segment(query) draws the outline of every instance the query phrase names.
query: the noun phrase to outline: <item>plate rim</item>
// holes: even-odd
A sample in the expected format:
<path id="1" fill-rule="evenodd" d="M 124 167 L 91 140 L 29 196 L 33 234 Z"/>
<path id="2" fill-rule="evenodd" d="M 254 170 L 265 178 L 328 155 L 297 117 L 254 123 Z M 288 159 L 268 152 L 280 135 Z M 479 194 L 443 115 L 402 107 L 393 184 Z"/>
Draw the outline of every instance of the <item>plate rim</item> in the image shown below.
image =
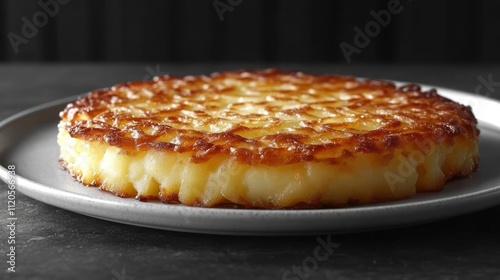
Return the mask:
<path id="1" fill-rule="evenodd" d="M 438 216 L 433 220 L 439 220 L 492 207 L 500 203 L 496 202 L 500 196 L 500 185 L 482 190 L 478 190 L 458 196 L 437 198 L 421 201 L 413 201 L 399 200 L 394 202 L 373 204 L 340 208 L 316 209 L 243 209 L 221 208 L 202 208 L 179 205 L 173 205 L 158 203 L 136 202 L 144 205 L 153 204 L 158 205 L 162 208 L 176 209 L 169 214 L 179 215 L 176 225 L 168 226 L 161 223 L 155 225 L 145 224 L 135 221 L 117 219 L 95 213 L 85 213 L 76 210 L 70 206 L 65 207 L 53 200 L 41 199 L 35 195 L 42 193 L 54 194 L 54 197 L 59 199 L 82 200 L 88 203 L 97 203 L 102 206 L 106 205 L 124 207 L 131 199 L 118 198 L 124 203 L 113 200 L 105 200 L 89 197 L 82 194 L 70 192 L 34 181 L 16 174 L 16 190 L 31 198 L 56 207 L 88 216 L 121 223 L 153 228 L 190 232 L 217 234 L 260 235 L 302 235 L 311 234 L 312 231 L 305 229 L 292 232 L 258 230 L 253 231 L 224 228 L 217 229 L 201 228 L 192 224 L 208 215 L 220 215 L 230 219 L 254 216 L 271 221 L 289 216 L 309 219 L 312 215 L 321 220 L 329 220 L 333 216 L 352 214 L 365 215 L 379 211 L 390 211 L 399 210 L 403 213 L 418 213 L 421 208 L 432 207 L 441 208 L 451 201 L 454 206 L 463 206 L 457 214 Z M 63 106 L 89 93 L 85 93 L 55 100 L 26 109 L 0 121 L 0 136 L 3 129 L 25 117 L 37 114 L 44 110 L 48 110 Z M 461 95 L 464 97 L 481 100 L 481 102 L 492 103 L 500 108 L 500 101 L 488 97 L 475 95 L 463 91 L 427 85 L 419 84 L 422 88 L 435 88 L 441 96 L 442 91 L 449 93 Z M 8 169 L 0 163 L 0 179 L 7 183 L 8 177 Z M 488 197 L 488 203 L 472 203 L 474 207 L 465 207 L 467 203 L 478 200 L 482 202 L 484 196 Z M 397 225 L 393 224 L 381 225 L 383 229 L 409 225 L 415 223 L 402 224 Z M 500 133 L 500 127 L 485 127 L 480 122 L 479 129 L 491 129 Z M 332 232 L 342 233 L 342 229 L 324 228 L 328 233 Z M 422 219 L 415 224 L 430 222 L 433 219 Z M 352 230 L 344 230 L 348 232 L 361 231 L 354 226 Z M 182 215 L 185 211 L 190 212 L 187 219 Z M 156 206 L 145 206 L 140 208 L 148 209 Z M 400 84 L 409 84 L 406 82 L 394 82 Z M 324 230 L 312 230 L 316 233 Z M 4 151 L 0 150 L 0 155 Z"/>

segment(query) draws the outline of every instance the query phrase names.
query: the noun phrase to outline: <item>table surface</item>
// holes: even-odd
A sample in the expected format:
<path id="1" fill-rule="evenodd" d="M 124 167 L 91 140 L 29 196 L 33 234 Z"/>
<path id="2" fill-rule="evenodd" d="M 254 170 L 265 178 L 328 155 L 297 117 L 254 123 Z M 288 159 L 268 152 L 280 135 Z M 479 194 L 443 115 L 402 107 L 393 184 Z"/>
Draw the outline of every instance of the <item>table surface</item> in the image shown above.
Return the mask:
<path id="1" fill-rule="evenodd" d="M 16 213 L 19 221 L 16 230 L 16 273 L 7 273 L 7 185 L 0 181 L 0 200 L 5 209 L 0 210 L 1 237 L 0 248 L 1 279 L 114 279 L 118 280 L 145 279 L 473 279 L 500 279 L 500 206 L 434 223 L 383 231 L 324 236 L 274 237 L 226 236 L 174 232 L 124 225 L 84 216 L 44 204 L 19 193 L 16 198 Z M 24 109 L 63 97 L 81 94 L 93 89 L 110 86 L 123 81 L 148 79 L 157 74 L 202 74 L 231 69 L 268 67 L 260 64 L 162 65 L 152 63 L 144 64 L 0 64 L 0 120 Z M 473 92 L 488 79 L 494 82 L 479 88 L 481 94 L 500 99 L 500 71 L 500 66 L 487 65 L 314 65 L 286 64 L 278 67 L 320 73 L 334 73 L 428 84 Z M 339 245 L 326 260 L 314 263 L 310 260 L 320 243 L 317 238 L 328 239 Z"/>

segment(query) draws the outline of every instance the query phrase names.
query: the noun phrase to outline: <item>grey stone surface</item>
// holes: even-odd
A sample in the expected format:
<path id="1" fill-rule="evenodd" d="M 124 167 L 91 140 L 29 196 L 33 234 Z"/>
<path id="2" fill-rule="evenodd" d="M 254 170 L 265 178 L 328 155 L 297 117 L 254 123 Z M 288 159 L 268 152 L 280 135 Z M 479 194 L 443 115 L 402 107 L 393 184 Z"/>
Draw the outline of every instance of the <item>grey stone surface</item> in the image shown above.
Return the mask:
<path id="1" fill-rule="evenodd" d="M 490 209 L 446 220 L 423 225 L 382 231 L 328 236 L 276 237 L 222 236 L 164 231 L 114 223 L 84 216 L 47 205 L 17 193 L 16 273 L 7 273 L 7 191 L 6 183 L 0 182 L 0 279 L 115 279 L 119 280 L 144 279 L 451 279 L 500 279 L 500 206 Z M 24 65 L 0 65 L 0 120 L 24 109 L 63 97 L 80 94 L 92 89 L 109 86 L 122 81 L 142 79 L 149 74 L 147 68 L 156 69 L 156 64 L 101 65 L 97 64 L 61 65 L 28 64 Z M 500 81 L 500 67 L 475 65 L 442 66 L 436 65 L 349 65 L 282 65 L 285 68 L 354 75 L 425 83 L 473 92 L 479 83 L 478 76 L 486 77 L 491 73 L 494 80 Z M 262 67 L 266 65 L 160 65 L 161 73 L 182 74 L 197 74 L 226 69 Z M 317 261 L 317 267 L 312 260 L 316 247 L 320 246 L 319 238 L 338 244 L 325 261 Z M 310 270 L 294 274 L 293 267 L 303 267 Z M 490 96 L 500 99 L 500 86 Z"/>

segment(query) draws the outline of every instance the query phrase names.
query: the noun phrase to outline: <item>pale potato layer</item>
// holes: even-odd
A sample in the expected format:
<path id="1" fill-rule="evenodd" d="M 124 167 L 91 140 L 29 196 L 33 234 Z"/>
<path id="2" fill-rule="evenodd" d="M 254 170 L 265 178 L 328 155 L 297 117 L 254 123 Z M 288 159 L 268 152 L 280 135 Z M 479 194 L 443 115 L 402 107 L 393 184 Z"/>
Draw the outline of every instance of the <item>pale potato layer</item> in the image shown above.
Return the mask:
<path id="1" fill-rule="evenodd" d="M 105 190 L 123 197 L 136 197 L 144 199 L 161 199 L 165 202 L 172 203 L 178 202 L 188 205 L 212 207 L 224 204 L 241 205 L 246 207 L 269 208 L 338 206 L 391 200 L 409 197 L 420 191 L 430 191 L 440 189 L 449 178 L 470 174 L 477 166 L 478 154 L 476 146 L 458 136 L 453 145 L 438 145 L 431 141 L 417 145 L 402 146 L 383 156 L 378 153 L 364 153 L 343 159 L 341 163 L 335 163 L 316 161 L 308 161 L 279 166 L 253 165 L 239 162 L 229 155 L 220 154 L 206 161 L 198 163 L 192 162 L 190 152 L 178 153 L 171 151 L 160 151 L 152 149 L 147 151 L 129 151 L 96 141 L 92 142 L 71 137 L 68 132 L 60 128 L 58 142 L 61 148 L 61 159 L 63 164 L 77 180 L 87 185 L 101 186 Z"/>

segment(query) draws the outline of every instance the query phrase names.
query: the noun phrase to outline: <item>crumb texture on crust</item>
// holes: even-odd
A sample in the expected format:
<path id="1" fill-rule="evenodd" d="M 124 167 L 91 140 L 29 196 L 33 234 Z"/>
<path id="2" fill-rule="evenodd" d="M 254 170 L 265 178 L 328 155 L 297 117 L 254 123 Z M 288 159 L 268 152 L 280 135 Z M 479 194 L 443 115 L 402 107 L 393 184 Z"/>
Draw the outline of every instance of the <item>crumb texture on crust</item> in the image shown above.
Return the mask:
<path id="1" fill-rule="evenodd" d="M 209 76 L 157 77 L 151 81 L 127 83 L 92 92 L 67 106 L 60 115 L 58 142 L 61 148 L 61 162 L 72 175 L 84 184 L 97 186 L 121 196 L 205 206 L 228 205 L 269 208 L 336 206 L 398 199 L 413 196 L 416 192 L 440 189 L 451 178 L 470 175 L 477 167 L 479 130 L 471 109 L 441 96 L 435 90 L 423 91 L 416 85 L 396 86 L 390 82 L 331 75 L 317 75 L 268 69 L 261 71 L 238 71 L 213 74 Z"/>

